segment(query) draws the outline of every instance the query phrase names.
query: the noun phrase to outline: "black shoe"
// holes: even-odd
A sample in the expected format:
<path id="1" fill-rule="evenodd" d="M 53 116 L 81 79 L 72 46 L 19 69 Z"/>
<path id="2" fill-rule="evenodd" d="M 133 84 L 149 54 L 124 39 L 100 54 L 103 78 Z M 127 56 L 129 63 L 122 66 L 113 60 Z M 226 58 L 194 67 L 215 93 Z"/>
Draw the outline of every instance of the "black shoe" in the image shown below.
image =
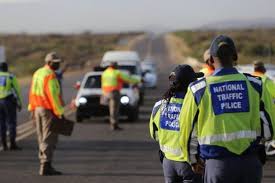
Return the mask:
<path id="1" fill-rule="evenodd" d="M 21 151 L 22 149 L 22 148 L 16 145 L 11 145 L 9 149 L 11 151 Z"/>
<path id="2" fill-rule="evenodd" d="M 52 174 L 55 175 L 62 175 L 62 172 L 55 170 L 51 165 L 50 169 Z"/>
<path id="3" fill-rule="evenodd" d="M 111 128 L 112 131 L 120 131 L 124 129 L 122 128 L 117 125 L 112 125 Z"/>
<path id="4" fill-rule="evenodd" d="M 42 176 L 53 176 L 62 175 L 62 172 L 58 171 L 57 171 L 53 168 L 49 162 L 45 162 L 47 163 L 42 164 L 40 168 L 39 174 Z"/>

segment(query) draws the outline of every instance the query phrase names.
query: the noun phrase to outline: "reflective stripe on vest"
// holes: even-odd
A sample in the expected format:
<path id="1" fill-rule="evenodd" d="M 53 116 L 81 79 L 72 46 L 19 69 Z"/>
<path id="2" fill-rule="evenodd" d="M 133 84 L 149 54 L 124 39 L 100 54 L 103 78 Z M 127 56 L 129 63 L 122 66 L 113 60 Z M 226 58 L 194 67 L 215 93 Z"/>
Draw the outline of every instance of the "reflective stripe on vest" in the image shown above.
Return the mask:
<path id="1" fill-rule="evenodd" d="M 160 148 L 162 152 L 166 153 L 170 153 L 176 156 L 182 156 L 183 153 L 182 152 L 180 148 L 174 148 L 164 145 L 160 145 Z"/>
<path id="2" fill-rule="evenodd" d="M 255 139 L 257 136 L 257 132 L 255 131 L 251 131 L 247 130 L 249 131 L 241 131 L 232 133 L 216 135 L 207 136 L 199 138 L 198 140 L 200 144 L 206 144 L 204 145 L 212 144 L 216 142 L 227 142 L 240 139 L 246 138 L 251 139 Z"/>

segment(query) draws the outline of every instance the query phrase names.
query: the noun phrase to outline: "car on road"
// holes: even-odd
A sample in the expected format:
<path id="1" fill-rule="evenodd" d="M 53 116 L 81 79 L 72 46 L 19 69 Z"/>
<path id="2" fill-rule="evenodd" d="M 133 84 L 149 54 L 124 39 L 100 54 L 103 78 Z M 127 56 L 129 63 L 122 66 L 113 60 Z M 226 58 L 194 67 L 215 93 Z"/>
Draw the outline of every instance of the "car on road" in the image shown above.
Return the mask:
<path id="1" fill-rule="evenodd" d="M 156 88 L 157 86 L 157 78 L 158 78 L 157 74 L 157 70 L 155 62 L 147 60 L 142 62 L 141 61 L 141 66 L 143 75 L 144 85 L 147 88 Z"/>
<path id="2" fill-rule="evenodd" d="M 76 112 L 76 122 L 80 122 L 85 119 L 96 116 L 105 116 L 109 115 L 109 111 L 108 106 L 100 104 L 100 98 L 102 94 L 101 85 L 101 79 L 102 71 L 94 71 L 86 73 L 81 83 L 75 100 Z M 128 84 L 124 84 L 124 85 L 121 91 L 120 106 L 120 115 L 127 117 L 129 121 L 134 121 L 138 118 L 139 110 L 139 89 L 133 85 Z"/>
<path id="3" fill-rule="evenodd" d="M 143 78 L 141 66 L 141 60 L 137 52 L 135 51 L 107 51 L 104 55 L 101 62 L 100 66 L 102 67 L 106 67 L 110 65 L 113 62 L 117 62 L 119 71 L 120 70 L 125 70 L 129 72 L 130 74 L 140 78 L 141 79 Z M 143 83 L 141 83 L 138 85 L 140 92 L 139 90 L 140 95 L 139 100 L 139 104 L 143 104 L 144 97 L 145 93 L 145 88 Z"/>

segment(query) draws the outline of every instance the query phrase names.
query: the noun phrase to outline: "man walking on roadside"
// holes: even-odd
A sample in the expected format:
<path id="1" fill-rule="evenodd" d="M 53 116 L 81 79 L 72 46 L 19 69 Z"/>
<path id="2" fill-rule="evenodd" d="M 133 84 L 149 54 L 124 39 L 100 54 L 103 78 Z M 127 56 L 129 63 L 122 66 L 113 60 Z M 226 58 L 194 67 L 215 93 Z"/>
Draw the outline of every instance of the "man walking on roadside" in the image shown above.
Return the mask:
<path id="1" fill-rule="evenodd" d="M 12 150 L 22 150 L 21 148 L 17 146 L 16 142 L 17 110 L 21 111 L 22 105 L 22 100 L 20 92 L 20 90 L 16 77 L 12 74 L 8 72 L 8 67 L 7 63 L 3 62 L 4 63 L 0 63 L 0 118 L 1 138 L 2 142 L 3 150 L 4 151 L 8 150 L 7 141 L 7 125 L 9 130 L 10 145 L 9 149 Z"/>
<path id="2" fill-rule="evenodd" d="M 61 60 L 55 52 L 52 52 L 46 55 L 45 62 L 46 62 L 45 66 L 39 69 L 35 72 L 33 76 L 32 83 L 29 96 L 29 105 L 28 109 L 31 111 L 37 130 L 39 150 L 40 168 L 39 175 L 61 175 L 62 173 L 55 170 L 52 166 L 52 161 L 53 155 L 58 139 L 58 134 L 52 131 L 50 127 L 53 122 L 54 117 L 64 118 L 64 109 L 61 97 L 60 86 L 54 71 L 60 67 Z"/>
<path id="3" fill-rule="evenodd" d="M 124 73 L 125 72 L 122 72 L 117 69 L 118 65 L 116 62 L 112 62 L 108 68 L 103 72 L 102 77 L 102 84 L 103 98 L 107 99 L 107 102 L 109 106 L 110 120 L 111 130 L 121 130 L 121 129 L 118 125 L 119 112 L 120 100 L 120 91 L 123 87 L 123 83 L 129 83 L 136 84 L 140 82 L 140 80 Z"/>

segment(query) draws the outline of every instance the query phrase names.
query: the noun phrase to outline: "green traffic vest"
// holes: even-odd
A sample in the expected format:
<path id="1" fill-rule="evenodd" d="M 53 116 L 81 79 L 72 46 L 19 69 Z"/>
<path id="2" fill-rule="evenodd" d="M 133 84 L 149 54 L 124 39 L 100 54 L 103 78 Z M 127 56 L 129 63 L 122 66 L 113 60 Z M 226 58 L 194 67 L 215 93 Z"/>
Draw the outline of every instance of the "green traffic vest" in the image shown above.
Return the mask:
<path id="1" fill-rule="evenodd" d="M 181 142 L 182 148 L 186 154 L 190 153 L 189 149 L 190 145 L 190 138 L 193 131 L 196 131 L 196 133 L 200 147 L 200 156 L 204 158 L 217 158 L 229 153 L 239 155 L 251 147 L 251 143 L 261 136 L 260 103 L 260 89 L 262 84 L 260 80 L 252 77 L 248 77 L 235 71 L 230 74 L 210 76 L 202 79 L 191 84 L 188 90 L 183 103 L 183 107 L 180 114 L 181 134 Z M 186 156 L 186 161 L 190 160 L 190 156 Z"/>
<path id="2" fill-rule="evenodd" d="M 160 150 L 164 153 L 166 158 L 170 160 L 179 161 L 183 161 L 187 158 L 184 158 L 185 154 L 184 154 L 180 144 L 180 128 L 179 119 L 178 121 L 180 111 L 181 111 L 183 99 L 181 98 L 177 98 L 171 97 L 169 104 L 166 100 L 162 100 L 156 103 L 153 109 L 149 124 L 150 132 L 151 137 L 159 142 Z"/>
<path id="3" fill-rule="evenodd" d="M 263 78 L 262 79 L 263 84 L 262 99 L 265 103 L 265 109 L 270 116 L 272 122 L 273 132 L 275 132 L 275 82 L 265 75 L 259 77 Z M 274 135 L 273 140 L 275 137 Z"/>
<path id="4" fill-rule="evenodd" d="M 10 73 L 6 72 L 0 72 L 0 99 L 6 98 L 7 97 L 13 94 L 13 77 Z"/>
<path id="5" fill-rule="evenodd" d="M 199 111 L 197 128 L 198 134 L 198 140 L 200 145 L 213 145 L 223 147 L 236 154 L 242 154 L 260 134 L 261 130 L 260 119 L 260 95 L 253 87 L 244 75 L 240 74 L 232 74 L 234 75 L 213 76 L 206 78 L 205 84 L 206 88 L 205 92 L 198 106 Z M 194 86 L 191 90 L 196 90 Z"/>

